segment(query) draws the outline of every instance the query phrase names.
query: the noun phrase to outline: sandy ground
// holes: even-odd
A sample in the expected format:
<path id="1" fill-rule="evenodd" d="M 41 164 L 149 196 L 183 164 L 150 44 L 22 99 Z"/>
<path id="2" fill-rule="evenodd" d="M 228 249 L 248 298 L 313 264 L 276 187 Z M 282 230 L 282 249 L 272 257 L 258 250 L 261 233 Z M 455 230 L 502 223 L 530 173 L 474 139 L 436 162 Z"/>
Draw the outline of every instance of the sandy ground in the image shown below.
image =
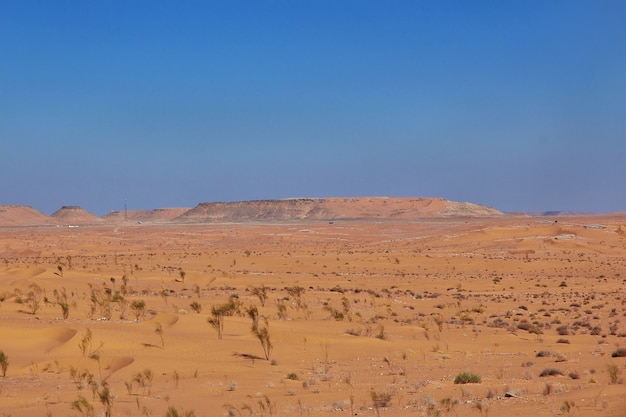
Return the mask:
<path id="1" fill-rule="evenodd" d="M 103 415 L 122 416 L 165 416 L 169 407 L 198 416 L 554 416 L 558 415 L 626 417 L 626 357 L 612 357 L 619 348 L 626 347 L 625 290 L 626 217 L 595 216 L 552 219 L 523 217 L 430 219 L 421 221 L 337 222 L 298 222 L 281 224 L 133 225 L 74 227 L 0 227 L 0 349 L 9 358 L 5 376 L 0 378 L 0 413 L 14 417 Z M 481 383 L 455 384 L 455 378 L 464 371 L 480 375 Z M 259 319 L 255 334 L 248 311 L 255 305 Z M 266 334 L 272 346 L 268 356 L 261 341 Z M 222 338 L 210 321 L 223 323 Z"/>

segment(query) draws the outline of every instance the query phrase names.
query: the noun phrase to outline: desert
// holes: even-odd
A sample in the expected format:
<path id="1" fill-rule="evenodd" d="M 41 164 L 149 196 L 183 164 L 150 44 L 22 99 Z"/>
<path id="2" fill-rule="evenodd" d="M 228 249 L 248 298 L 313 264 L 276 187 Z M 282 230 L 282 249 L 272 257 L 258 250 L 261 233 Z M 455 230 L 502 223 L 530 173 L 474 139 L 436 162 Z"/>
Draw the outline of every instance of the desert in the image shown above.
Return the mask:
<path id="1" fill-rule="evenodd" d="M 504 214 L 488 207 L 433 198 L 363 198 L 269 200 L 232 203 L 202 203 L 195 207 L 118 212 L 98 217 L 76 206 L 65 206 L 49 217 L 28 206 L 0 206 L 0 413 L 5 416 L 498 416 L 626 416 L 624 380 L 626 374 L 625 213 L 597 215 L 566 213 Z"/>

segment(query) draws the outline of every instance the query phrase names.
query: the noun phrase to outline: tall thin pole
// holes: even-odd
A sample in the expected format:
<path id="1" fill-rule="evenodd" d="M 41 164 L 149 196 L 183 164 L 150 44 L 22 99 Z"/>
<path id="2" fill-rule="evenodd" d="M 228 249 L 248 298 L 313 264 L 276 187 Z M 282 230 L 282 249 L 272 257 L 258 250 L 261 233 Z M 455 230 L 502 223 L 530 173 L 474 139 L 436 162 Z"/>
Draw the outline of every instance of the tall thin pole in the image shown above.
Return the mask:
<path id="1" fill-rule="evenodd" d="M 126 223 L 128 220 L 127 205 L 126 198 L 124 201 L 124 209 L 125 219 Z"/>

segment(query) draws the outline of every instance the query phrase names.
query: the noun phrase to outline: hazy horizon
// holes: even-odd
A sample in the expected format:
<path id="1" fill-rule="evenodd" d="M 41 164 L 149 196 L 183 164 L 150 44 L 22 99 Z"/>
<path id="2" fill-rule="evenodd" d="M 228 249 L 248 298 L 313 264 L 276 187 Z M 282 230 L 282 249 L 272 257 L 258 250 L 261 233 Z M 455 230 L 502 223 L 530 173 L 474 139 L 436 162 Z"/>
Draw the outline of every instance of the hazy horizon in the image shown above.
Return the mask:
<path id="1" fill-rule="evenodd" d="M 114 208 L 105 212 L 100 212 L 89 210 L 77 204 L 69 204 L 63 205 L 49 212 L 44 211 L 30 205 L 17 203 L 9 205 L 30 207 L 44 214 L 50 216 L 64 208 L 79 208 L 96 215 L 102 217 L 108 214 L 117 213 L 123 213 L 127 210 L 128 212 L 164 209 L 193 209 L 201 204 L 212 203 L 235 203 L 261 201 L 269 201 L 299 199 L 331 199 L 335 198 L 339 199 L 348 198 L 379 198 L 383 199 L 388 198 L 405 198 L 409 199 L 430 198 L 444 198 L 435 196 L 417 196 L 401 197 L 379 196 L 337 196 L 315 197 L 288 197 L 277 199 L 234 200 L 228 201 L 199 201 L 195 204 L 188 206 L 147 207 L 130 207 L 127 202 L 123 202 L 119 208 Z M 543 214 L 550 215 L 550 213 L 558 213 L 566 215 L 570 213 L 575 214 L 588 215 L 619 213 L 623 211 L 605 212 L 601 213 L 597 212 L 591 212 L 564 210 L 540 210 L 518 211 L 501 211 L 505 214 L 510 214 L 521 213 L 534 215 Z M 471 201 L 463 201 L 471 203 L 487 207 L 498 208 Z M 6 204 L 0 204 L 0 207 L 4 205 Z"/>
<path id="2" fill-rule="evenodd" d="M 432 1 L 199 2 L 195 1 L 63 1 L 9 0 L 0 2 L 0 124 L 0 204 L 25 204 L 49 215 L 64 205 L 76 205 L 99 215 L 122 209 L 146 209 L 194 206 L 201 202 L 336 196 L 438 197 L 490 206 L 504 212 L 563 211 L 606 213 L 626 210 L 626 141 L 622 136 L 626 129 L 626 3 L 615 1 L 490 2 Z"/>

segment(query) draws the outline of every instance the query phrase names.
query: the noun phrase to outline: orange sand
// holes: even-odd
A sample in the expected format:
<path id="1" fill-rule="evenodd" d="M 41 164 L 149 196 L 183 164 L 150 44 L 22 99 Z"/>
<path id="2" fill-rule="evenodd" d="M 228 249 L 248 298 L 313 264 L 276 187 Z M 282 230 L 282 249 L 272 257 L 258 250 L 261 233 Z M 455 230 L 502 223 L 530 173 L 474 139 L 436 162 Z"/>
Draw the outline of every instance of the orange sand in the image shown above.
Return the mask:
<path id="1" fill-rule="evenodd" d="M 110 388 L 113 416 L 164 416 L 168 407 L 195 412 L 195 416 L 337 416 L 342 415 L 379 416 L 626 416 L 626 358 L 610 357 L 618 347 L 626 347 L 625 246 L 624 216 L 564 217 L 557 219 L 502 216 L 490 218 L 432 218 L 423 220 L 310 222 L 190 225 L 145 224 L 75 227 L 0 227 L 0 349 L 10 358 L 6 377 L 0 377 L 0 413 L 14 417 L 84 415 L 71 405 L 82 396 L 93 406 L 93 415 L 103 415 L 105 408 L 97 393 Z M 273 348 L 268 361 L 244 310 L 253 304 L 267 320 Z M 239 310 L 225 318 L 222 340 L 208 322 L 212 307 L 225 304 L 232 295 Z M 464 371 L 480 374 L 482 383 L 454 385 L 455 376 Z M 56 294 L 66 291 L 70 317 L 63 319 Z M 146 313 L 137 322 L 130 303 L 143 299 Z M 302 287 L 300 307 L 285 287 Z M 251 289 L 268 287 L 265 307 Z M 542 370 L 556 367 L 563 375 L 540 377 Z M 613 384 L 608 370 L 612 364 L 618 374 Z M 91 342 L 78 347 L 90 330 Z M 127 304 L 112 300 L 118 291 Z M 202 306 L 198 314 L 190 305 L 195 302 Z M 559 334 L 559 327 L 566 326 L 566 335 Z M 90 373 L 95 384 L 86 384 Z M 390 399 L 375 403 L 374 397 Z"/>

